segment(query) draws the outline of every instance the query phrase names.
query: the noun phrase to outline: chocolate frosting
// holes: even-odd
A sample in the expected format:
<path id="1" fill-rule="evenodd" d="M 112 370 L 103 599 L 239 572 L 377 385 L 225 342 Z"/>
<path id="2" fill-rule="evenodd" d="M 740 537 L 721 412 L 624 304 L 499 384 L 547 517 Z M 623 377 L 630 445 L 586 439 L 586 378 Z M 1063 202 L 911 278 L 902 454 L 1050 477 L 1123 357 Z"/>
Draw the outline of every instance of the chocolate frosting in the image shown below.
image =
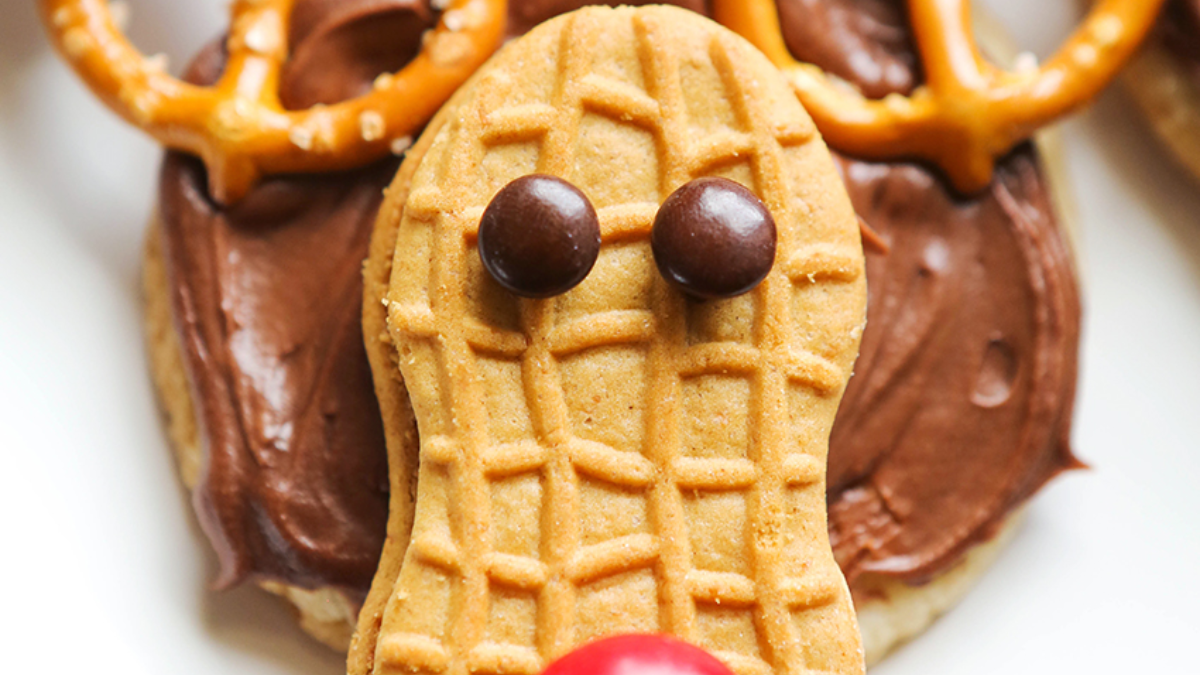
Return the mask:
<path id="1" fill-rule="evenodd" d="M 831 437 L 829 473 L 830 532 L 835 551 L 856 594 L 866 593 L 873 575 L 920 582 L 951 566 L 971 545 L 990 536 L 1008 512 L 1059 471 L 1076 465 L 1068 446 L 1076 370 L 1079 305 L 1069 253 L 1055 222 L 1034 151 L 1025 146 L 1001 163 L 989 190 L 968 199 L 950 193 L 938 175 L 922 166 L 839 160 L 853 202 L 883 244 L 868 247 L 869 318 L 859 359 Z M 175 311 L 207 448 L 206 473 L 194 496 L 200 519 L 221 560 L 221 586 L 249 577 L 312 587 L 334 585 L 359 598 L 368 588 L 385 532 L 387 486 L 382 431 L 361 340 L 359 267 L 383 187 L 396 169 L 394 160 L 346 174 L 270 179 L 234 209 L 219 209 L 205 196 L 203 167 L 195 160 L 168 153 L 161 184 L 162 225 Z M 291 31 L 293 54 L 282 79 L 282 99 L 291 107 L 338 100 L 364 91 L 378 72 L 395 69 L 414 52 L 420 34 L 437 17 L 424 2 L 393 0 L 300 0 Z M 893 0 L 783 0 L 779 8 L 786 42 L 796 55 L 859 85 L 871 97 L 911 90 L 921 79 L 901 3 Z M 578 0 L 510 0 L 510 36 L 552 16 L 588 3 Z M 212 56 L 193 73 L 200 80 L 213 80 L 221 62 Z M 703 0 L 673 3 L 703 11 Z"/>
<path id="2" fill-rule="evenodd" d="M 955 564 L 971 546 L 991 537 L 1007 515 L 1058 472 L 1079 466 L 1069 444 L 1077 369 L 1080 305 L 1070 251 L 1059 228 L 1034 150 L 1024 145 L 998 164 L 996 177 L 985 191 L 968 198 L 954 194 L 934 169 L 907 163 L 870 163 L 837 156 L 855 210 L 886 244 L 886 250 L 867 246 L 868 320 L 855 370 L 840 407 L 830 440 L 828 495 L 830 535 L 835 554 L 855 594 L 868 592 L 871 574 L 920 583 Z M 779 9 L 785 40 L 794 54 L 858 85 L 870 97 L 909 93 L 921 80 L 903 2 L 896 0 L 780 0 Z"/>
<path id="3" fill-rule="evenodd" d="M 225 587 L 247 578 L 282 581 L 307 588 L 334 586 L 361 602 L 375 572 L 385 533 L 388 490 L 384 437 L 361 332 L 361 267 L 383 191 L 399 165 L 394 157 L 357 171 L 333 175 L 278 177 L 263 182 L 233 208 L 220 208 L 207 196 L 204 166 L 190 157 L 168 152 L 162 171 L 159 194 L 163 246 L 171 287 L 172 305 L 203 437 L 204 471 L 193 497 L 200 523 L 216 550 L 221 568 L 216 584 Z M 293 107 L 332 102 L 364 92 L 380 69 L 402 66 L 388 35 L 403 36 L 413 45 L 434 17 L 424 2 L 300 0 L 292 27 L 293 57 L 281 77 L 281 99 Z M 201 84 L 217 80 L 225 58 L 219 45 L 209 48 L 193 63 L 187 78 Z"/>
<path id="4" fill-rule="evenodd" d="M 435 26 L 436 17 L 427 0 L 299 0 L 293 10 L 289 31 L 290 57 L 280 77 L 280 100 L 287 109 L 305 109 L 317 104 L 330 104 L 365 93 L 379 73 L 398 71 L 419 52 L 422 32 Z"/>
<path id="5" fill-rule="evenodd" d="M 303 587 L 338 586 L 360 599 L 372 579 L 382 545 L 387 512 L 386 461 L 379 410 L 373 391 L 360 329 L 361 263 L 383 187 L 396 170 L 394 161 L 339 176 L 273 179 L 263 183 L 233 209 L 218 209 L 205 194 L 206 176 L 200 162 L 172 152 L 163 165 L 160 192 L 161 223 L 173 304 L 201 429 L 204 433 L 205 469 L 193 497 L 201 525 L 216 549 L 221 569 L 216 585 L 225 587 L 246 577 L 284 580 Z"/>
<path id="6" fill-rule="evenodd" d="M 868 97 L 879 98 L 894 92 L 905 94 L 913 89 L 920 77 L 919 63 L 914 50 L 903 4 L 892 0 L 780 0 L 777 4 L 785 43 L 798 60 L 816 64 L 828 72 L 854 84 Z"/>
<path id="7" fill-rule="evenodd" d="M 1180 59 L 1190 69 L 1192 80 L 1200 84 L 1200 0 L 1170 0 L 1163 11 L 1157 29 L 1165 46 Z"/>
<path id="8" fill-rule="evenodd" d="M 1077 465 L 1069 448 L 1079 326 L 1079 306 L 1069 253 L 1053 219 L 1049 199 L 1032 152 L 1026 147 L 1005 161 L 987 191 L 969 200 L 958 199 L 929 171 L 915 166 L 839 161 L 855 208 L 889 247 L 886 254 L 867 248 L 869 318 L 855 372 L 839 410 L 830 443 L 828 491 L 831 542 L 840 565 L 852 584 L 863 573 L 880 573 L 918 583 L 955 562 L 968 547 L 991 536 L 1009 511 L 1061 470 Z"/>

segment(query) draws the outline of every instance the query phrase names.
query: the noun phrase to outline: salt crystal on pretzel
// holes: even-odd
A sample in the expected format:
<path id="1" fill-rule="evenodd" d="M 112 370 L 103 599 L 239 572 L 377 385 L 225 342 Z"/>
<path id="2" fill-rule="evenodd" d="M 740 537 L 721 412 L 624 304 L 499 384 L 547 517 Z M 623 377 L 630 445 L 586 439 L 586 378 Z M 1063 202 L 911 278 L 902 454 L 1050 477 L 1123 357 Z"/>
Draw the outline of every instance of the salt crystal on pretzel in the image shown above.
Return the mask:
<path id="1" fill-rule="evenodd" d="M 985 62 L 971 33 L 970 0 L 909 0 L 908 8 L 927 82 L 908 96 L 891 95 L 881 100 L 869 100 L 849 86 L 839 86 L 820 69 L 794 60 L 783 39 L 774 0 L 714 0 L 713 8 L 716 19 L 749 40 L 787 73 L 794 89 L 830 145 L 846 153 L 872 159 L 911 157 L 931 161 L 945 170 L 955 187 L 964 192 L 974 192 L 990 184 L 994 161 L 1045 124 L 1074 111 L 1099 94 L 1123 66 L 1147 34 L 1165 0 L 1099 0 L 1061 49 L 1040 67 L 1026 67 L 1010 73 Z"/>
<path id="2" fill-rule="evenodd" d="M 287 27 L 294 0 L 236 0 L 233 4 L 226 71 L 212 87 L 191 85 L 168 75 L 160 60 L 144 57 L 122 34 L 108 0 L 39 0 L 40 11 L 56 45 L 86 84 L 110 108 L 166 146 L 200 156 L 208 168 L 211 194 L 223 204 L 238 200 L 263 174 L 330 171 L 360 166 L 390 153 L 396 140 L 413 135 L 451 95 L 500 45 L 504 31 L 507 0 L 456 0 L 446 3 L 447 12 L 413 61 L 365 95 L 333 105 L 292 112 L 281 107 L 277 89 L 280 71 L 288 56 Z"/>

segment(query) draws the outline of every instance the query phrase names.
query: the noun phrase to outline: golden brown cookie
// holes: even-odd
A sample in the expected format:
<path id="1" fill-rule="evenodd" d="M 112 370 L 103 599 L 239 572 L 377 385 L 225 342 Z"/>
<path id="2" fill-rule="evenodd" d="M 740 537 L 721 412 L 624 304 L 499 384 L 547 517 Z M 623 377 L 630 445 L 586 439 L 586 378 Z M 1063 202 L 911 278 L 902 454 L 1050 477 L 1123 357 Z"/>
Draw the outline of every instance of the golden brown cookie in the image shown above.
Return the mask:
<path id="1" fill-rule="evenodd" d="M 1200 178 L 1200 65 L 1200 51 L 1195 46 L 1200 36 L 1200 11 L 1195 3 L 1171 2 L 1164 11 L 1159 28 L 1143 46 L 1139 55 L 1128 63 L 1122 77 L 1122 85 L 1149 122 L 1154 133 L 1179 163 L 1195 177 Z"/>
<path id="2" fill-rule="evenodd" d="M 588 640 L 617 632 L 670 632 L 709 649 L 740 673 L 863 672 L 863 657 L 848 591 L 829 548 L 825 517 L 825 465 L 829 430 L 855 356 L 866 312 L 863 261 L 855 216 L 824 144 L 778 72 L 749 44 L 708 20 L 674 8 L 585 9 L 548 22 L 502 51 L 449 104 L 406 162 L 382 209 L 367 269 L 366 332 L 377 382 L 403 374 L 422 435 L 415 524 L 401 565 L 389 543 L 351 654 L 350 672 L 537 673 L 547 661 Z M 647 237 L 659 206 L 672 191 L 696 177 L 722 175 L 749 187 L 769 207 L 778 227 L 778 251 L 772 272 L 756 290 L 734 299 L 697 303 L 668 286 L 655 267 Z M 582 190 L 598 211 L 603 243 L 596 266 L 579 286 L 553 299 L 523 300 L 501 289 L 484 271 L 473 241 L 484 207 L 511 180 L 534 172 L 559 176 Z M 387 301 L 386 336 L 381 335 L 378 309 Z"/>
<path id="3" fill-rule="evenodd" d="M 390 492 L 393 500 L 389 514 L 388 531 L 377 572 L 357 620 L 349 646 L 348 673 L 365 673 L 370 671 L 374 656 L 373 647 L 382 622 L 383 612 L 410 540 L 416 497 L 419 453 L 410 452 L 411 444 L 418 444 L 417 438 L 396 439 L 407 433 L 390 412 L 394 410 L 411 410 L 409 395 L 399 368 L 398 356 L 388 333 L 386 297 L 391 277 L 393 255 L 396 247 L 398 216 L 392 226 L 384 226 L 391 219 L 384 215 L 403 205 L 413 173 L 447 119 L 448 111 L 455 110 L 462 96 L 464 85 L 426 126 L 423 134 L 405 156 L 413 159 L 403 163 L 389 189 L 371 239 L 368 257 L 364 269 L 363 334 L 383 418 L 388 447 L 388 465 Z M 397 495 L 403 495 L 402 503 L 396 508 Z"/>
<path id="4" fill-rule="evenodd" d="M 1022 521 L 1022 511 L 1008 516 L 999 533 L 989 540 L 972 548 L 958 564 L 937 575 L 926 584 L 914 585 L 879 576 L 863 580 L 860 585 L 870 588 L 855 604 L 868 665 L 875 665 L 895 649 L 925 632 L 935 620 L 959 603 L 984 575 L 1014 537 Z"/>

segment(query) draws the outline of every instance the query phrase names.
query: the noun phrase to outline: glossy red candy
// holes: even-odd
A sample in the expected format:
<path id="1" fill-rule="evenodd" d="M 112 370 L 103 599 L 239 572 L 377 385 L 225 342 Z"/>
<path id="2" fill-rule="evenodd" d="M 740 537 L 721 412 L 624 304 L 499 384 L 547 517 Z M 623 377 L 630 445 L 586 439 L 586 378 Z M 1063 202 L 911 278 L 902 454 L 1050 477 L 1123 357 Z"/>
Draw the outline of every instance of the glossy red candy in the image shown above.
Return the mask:
<path id="1" fill-rule="evenodd" d="M 632 634 L 607 638 L 587 644 L 548 665 L 543 675 L 733 675 L 729 669 L 706 651 L 677 639 L 662 635 Z"/>

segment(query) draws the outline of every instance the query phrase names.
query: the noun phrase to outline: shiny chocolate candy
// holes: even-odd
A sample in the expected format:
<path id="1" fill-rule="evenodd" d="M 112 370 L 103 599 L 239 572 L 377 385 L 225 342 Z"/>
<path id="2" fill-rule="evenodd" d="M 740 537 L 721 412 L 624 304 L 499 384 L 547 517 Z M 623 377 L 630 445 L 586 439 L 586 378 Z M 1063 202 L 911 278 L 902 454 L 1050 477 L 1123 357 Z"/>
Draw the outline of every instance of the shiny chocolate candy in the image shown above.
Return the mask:
<path id="1" fill-rule="evenodd" d="M 520 296 L 542 298 L 564 293 L 582 281 L 593 267 L 600 249 L 600 228 L 595 210 L 585 195 L 570 183 L 552 176 L 533 174 L 516 179 L 500 190 L 485 210 L 479 227 L 478 248 L 484 267 L 501 286 Z"/>
<path id="2" fill-rule="evenodd" d="M 748 189 L 734 181 L 717 177 L 707 177 L 691 181 L 671 194 L 658 210 L 651 236 L 652 251 L 659 270 L 666 279 L 685 293 L 704 299 L 727 298 L 743 294 L 757 286 L 768 274 L 774 261 L 777 235 L 774 219 L 764 204 Z"/>

